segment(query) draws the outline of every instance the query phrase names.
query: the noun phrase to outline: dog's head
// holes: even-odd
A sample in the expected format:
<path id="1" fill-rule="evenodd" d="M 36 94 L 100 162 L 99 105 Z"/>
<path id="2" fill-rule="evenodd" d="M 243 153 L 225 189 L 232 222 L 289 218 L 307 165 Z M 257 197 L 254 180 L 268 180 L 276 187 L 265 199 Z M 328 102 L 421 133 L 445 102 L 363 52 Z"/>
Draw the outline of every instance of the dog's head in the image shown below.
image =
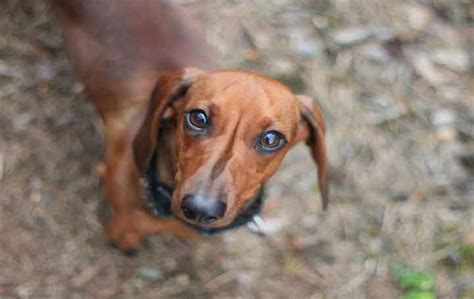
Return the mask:
<path id="1" fill-rule="evenodd" d="M 309 98 L 293 95 L 287 87 L 271 79 L 252 73 L 237 71 L 226 71 L 204 72 L 194 69 L 187 69 L 163 75 L 157 85 L 146 119 L 135 140 L 134 149 L 138 168 L 143 173 L 150 163 L 150 159 L 156 147 L 158 129 L 164 116 L 174 121 L 175 127 L 174 139 L 177 159 L 175 182 L 172 204 L 172 210 L 175 215 L 191 223 L 206 227 L 222 227 L 229 224 L 250 204 L 266 181 L 274 174 L 288 150 L 300 141 L 306 141 L 318 168 L 318 179 L 324 207 L 328 204 L 328 190 L 327 173 L 328 163 L 324 137 L 325 129 L 322 114 Z"/>

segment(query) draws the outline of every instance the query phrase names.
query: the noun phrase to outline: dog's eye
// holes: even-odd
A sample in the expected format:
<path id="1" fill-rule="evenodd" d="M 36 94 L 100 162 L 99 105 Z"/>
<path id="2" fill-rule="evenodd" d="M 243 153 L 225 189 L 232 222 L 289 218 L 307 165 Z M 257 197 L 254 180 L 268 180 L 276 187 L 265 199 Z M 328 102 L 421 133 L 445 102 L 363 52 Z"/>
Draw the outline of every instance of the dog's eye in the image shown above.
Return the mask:
<path id="1" fill-rule="evenodd" d="M 200 110 L 194 110 L 189 113 L 189 121 L 191 125 L 197 128 L 201 129 L 206 127 L 207 123 L 207 116 L 204 111 Z"/>
<path id="2" fill-rule="evenodd" d="M 286 142 L 284 136 L 280 133 L 276 131 L 270 131 L 263 133 L 259 138 L 257 142 L 256 149 L 260 152 L 267 153 L 271 153 L 276 151 L 282 147 Z"/>
<path id="3" fill-rule="evenodd" d="M 208 126 L 209 125 L 208 120 L 208 118 L 204 110 L 199 109 L 195 109 L 185 113 L 185 124 L 187 128 L 191 131 L 195 133 L 203 133 Z"/>

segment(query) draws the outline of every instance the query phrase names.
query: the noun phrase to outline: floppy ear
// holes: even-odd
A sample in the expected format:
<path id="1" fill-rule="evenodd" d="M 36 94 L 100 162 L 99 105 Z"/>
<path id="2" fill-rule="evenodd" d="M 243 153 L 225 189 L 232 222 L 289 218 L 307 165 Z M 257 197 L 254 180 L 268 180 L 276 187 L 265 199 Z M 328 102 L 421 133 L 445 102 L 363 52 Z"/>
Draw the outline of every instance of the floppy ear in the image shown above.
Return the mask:
<path id="1" fill-rule="evenodd" d="M 310 149 L 312 157 L 317 166 L 318 172 L 318 182 L 323 204 L 323 209 L 326 209 L 329 201 L 328 168 L 328 159 L 325 138 L 325 126 L 323 117 L 319 107 L 317 107 L 309 97 L 299 95 L 301 96 L 296 96 L 300 107 L 301 123 L 298 132 L 297 140 L 305 140 Z"/>
<path id="2" fill-rule="evenodd" d="M 203 71 L 192 68 L 187 68 L 177 71 L 164 73 L 159 79 L 152 94 L 148 109 L 144 121 L 135 138 L 133 146 L 135 161 L 138 169 L 142 174 L 145 172 L 156 146 L 157 136 L 161 121 L 168 107 L 176 100 L 185 97 L 187 91 L 193 82 Z"/>

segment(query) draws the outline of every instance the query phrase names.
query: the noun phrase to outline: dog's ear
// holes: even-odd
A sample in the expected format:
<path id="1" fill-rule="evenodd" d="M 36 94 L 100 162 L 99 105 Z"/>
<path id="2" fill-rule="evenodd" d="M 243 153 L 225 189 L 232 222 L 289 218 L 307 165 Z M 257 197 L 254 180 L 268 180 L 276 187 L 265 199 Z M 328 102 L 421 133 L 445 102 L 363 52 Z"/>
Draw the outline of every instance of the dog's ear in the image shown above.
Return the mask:
<path id="1" fill-rule="evenodd" d="M 328 168 L 328 159 L 325 138 L 325 125 L 321 110 L 314 104 L 313 100 L 305 96 L 298 95 L 300 96 L 296 96 L 300 110 L 300 124 L 298 129 L 297 142 L 304 140 L 309 147 L 313 159 L 317 165 L 318 175 L 318 181 L 324 209 L 326 209 L 329 202 Z"/>
<path id="2" fill-rule="evenodd" d="M 159 79 L 153 91 L 146 115 L 144 121 L 135 138 L 133 146 L 135 161 L 138 169 L 142 174 L 145 172 L 156 146 L 157 136 L 161 121 L 167 110 L 167 108 L 171 106 L 173 102 L 185 97 L 188 90 L 197 77 L 205 72 L 194 68 L 186 68 L 178 71 L 164 73 Z"/>

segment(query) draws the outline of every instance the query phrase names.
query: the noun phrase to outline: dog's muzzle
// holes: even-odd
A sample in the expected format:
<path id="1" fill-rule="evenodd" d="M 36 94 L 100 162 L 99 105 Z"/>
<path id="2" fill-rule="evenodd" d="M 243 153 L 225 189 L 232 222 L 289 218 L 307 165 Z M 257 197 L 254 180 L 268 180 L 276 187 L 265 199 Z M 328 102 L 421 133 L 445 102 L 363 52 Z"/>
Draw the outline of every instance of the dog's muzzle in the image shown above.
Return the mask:
<path id="1" fill-rule="evenodd" d="M 170 217 L 174 216 L 171 210 L 171 205 L 173 194 L 173 189 L 165 184 L 157 180 L 158 174 L 156 168 L 156 152 L 152 157 L 144 178 L 144 185 L 147 202 L 150 210 L 155 216 L 164 217 Z M 252 231 L 259 234 L 263 234 L 262 221 L 260 215 L 264 200 L 263 187 L 258 194 L 238 215 L 229 225 L 222 227 L 215 227 L 207 228 L 196 224 L 186 223 L 198 231 L 204 233 L 210 234 L 224 231 L 238 227 L 247 224 Z M 218 201 L 208 202 L 202 202 L 206 199 L 198 198 L 185 198 L 183 200 L 182 208 L 184 216 L 193 221 L 205 224 L 211 223 L 224 216 L 225 211 L 225 204 Z"/>

